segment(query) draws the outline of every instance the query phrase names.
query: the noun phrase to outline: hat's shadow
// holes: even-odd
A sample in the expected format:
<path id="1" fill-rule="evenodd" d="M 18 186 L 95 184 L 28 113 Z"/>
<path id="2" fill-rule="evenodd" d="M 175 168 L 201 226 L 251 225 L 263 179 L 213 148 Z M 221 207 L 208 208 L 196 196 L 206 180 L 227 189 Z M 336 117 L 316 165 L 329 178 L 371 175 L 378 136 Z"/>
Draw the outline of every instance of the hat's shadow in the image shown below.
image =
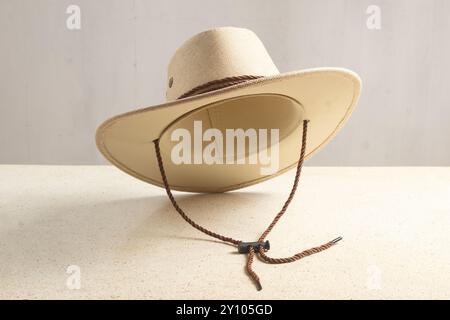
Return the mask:
<path id="1" fill-rule="evenodd" d="M 251 207 L 258 201 L 267 200 L 268 196 L 264 193 L 246 192 L 227 192 L 229 193 L 193 194 L 182 194 L 174 195 L 178 204 L 187 215 L 194 221 L 205 228 L 209 228 L 213 231 L 224 235 L 233 237 L 233 227 L 240 223 L 245 223 L 246 218 L 244 212 L 248 212 Z M 148 214 L 144 214 L 146 219 L 138 226 L 134 230 L 128 242 L 134 247 L 137 243 L 141 241 L 145 242 L 150 239 L 161 239 L 161 244 L 167 239 L 177 239 L 181 241 L 192 240 L 194 241 L 223 242 L 193 229 L 177 212 L 166 195 L 157 197 L 162 206 L 155 208 L 151 208 L 151 204 L 145 199 L 139 199 L 144 202 L 140 209 L 148 210 Z"/>
<path id="2" fill-rule="evenodd" d="M 8 251 L 11 258 L 2 262 L 4 270 L 13 271 L 20 263 L 20 269 L 26 273 L 33 273 L 37 262 L 51 262 L 59 270 L 79 261 L 90 264 L 105 263 L 100 257 L 104 257 L 103 251 L 114 260 L 131 259 L 137 254 L 164 247 L 168 239 L 172 241 L 217 241 L 193 229 L 176 212 L 165 194 L 157 196 L 99 202 L 93 197 L 89 201 L 64 200 L 55 199 L 52 206 L 40 207 L 38 199 L 32 200 L 36 207 L 32 208 L 34 221 L 19 222 L 7 232 L 0 234 L 0 243 L 9 245 Z M 230 192 L 221 194 L 177 194 L 176 199 L 193 220 L 216 231 L 233 237 L 232 228 L 246 216 L 242 213 L 253 206 L 256 201 L 270 201 L 270 196 L 263 193 L 239 192 Z M 219 225 L 223 230 L 214 230 Z"/>

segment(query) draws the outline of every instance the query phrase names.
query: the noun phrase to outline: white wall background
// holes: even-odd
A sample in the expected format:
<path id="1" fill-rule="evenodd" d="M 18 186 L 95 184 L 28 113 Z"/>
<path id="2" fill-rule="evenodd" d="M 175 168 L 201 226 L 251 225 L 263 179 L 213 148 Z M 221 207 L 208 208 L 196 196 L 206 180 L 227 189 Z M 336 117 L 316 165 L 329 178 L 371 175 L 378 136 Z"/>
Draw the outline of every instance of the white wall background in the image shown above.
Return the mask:
<path id="1" fill-rule="evenodd" d="M 163 1 L 125 0 L 0 0 L 0 163 L 77 164 L 105 163 L 94 144 L 95 129 L 105 119 L 118 113 L 163 102 L 166 78 L 165 69 L 171 55 L 182 42 L 194 34 L 212 27 L 230 25 L 251 28 L 261 37 L 281 72 L 320 66 L 340 66 L 355 70 L 363 78 L 363 92 L 359 106 L 348 124 L 322 152 L 309 161 L 307 165 L 450 165 L 450 0 L 321 0 L 297 1 L 229 0 Z M 81 6 L 81 30 L 70 31 L 66 27 L 66 8 L 72 4 Z M 381 8 L 381 30 L 369 30 L 366 26 L 366 8 L 373 3 Z"/>

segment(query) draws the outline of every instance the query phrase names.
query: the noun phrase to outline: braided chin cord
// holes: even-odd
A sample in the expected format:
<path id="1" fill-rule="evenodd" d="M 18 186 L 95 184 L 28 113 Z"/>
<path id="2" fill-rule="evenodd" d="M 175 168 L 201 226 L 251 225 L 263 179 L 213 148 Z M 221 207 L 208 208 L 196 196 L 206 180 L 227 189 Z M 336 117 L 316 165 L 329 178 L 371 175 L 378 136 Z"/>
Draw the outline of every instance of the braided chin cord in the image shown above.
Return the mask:
<path id="1" fill-rule="evenodd" d="M 158 163 L 162 178 L 163 183 L 168 196 L 173 206 L 183 219 L 196 229 L 212 237 L 239 247 L 239 252 L 247 253 L 246 271 L 255 284 L 258 291 L 262 289 L 259 277 L 253 270 L 252 265 L 256 254 L 263 262 L 271 264 L 280 264 L 293 262 L 303 258 L 330 248 L 343 239 L 339 237 L 320 246 L 311 248 L 298 253 L 292 256 L 284 258 L 272 258 L 266 255 L 267 249 L 263 244 L 267 236 L 284 214 L 293 198 L 298 186 L 305 155 L 307 132 L 308 124 L 308 120 L 304 120 L 303 124 L 302 145 L 294 182 L 290 193 L 282 208 L 259 238 L 256 247 L 254 243 L 244 243 L 243 241 L 234 239 L 211 231 L 201 226 L 192 220 L 181 208 L 176 201 L 171 191 L 165 171 L 159 145 L 159 139 L 154 141 L 156 154 Z M 248 249 L 245 251 L 241 251 L 241 247 Z"/>

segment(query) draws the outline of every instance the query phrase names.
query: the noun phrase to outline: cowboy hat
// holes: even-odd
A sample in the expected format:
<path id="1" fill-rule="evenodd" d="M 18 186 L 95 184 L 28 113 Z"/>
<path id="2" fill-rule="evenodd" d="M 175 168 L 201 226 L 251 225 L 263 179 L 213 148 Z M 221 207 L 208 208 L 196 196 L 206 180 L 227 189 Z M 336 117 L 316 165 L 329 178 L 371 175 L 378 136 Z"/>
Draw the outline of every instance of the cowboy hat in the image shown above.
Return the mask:
<path id="1" fill-rule="evenodd" d="M 279 151 L 279 169 L 269 174 L 261 175 L 261 164 L 244 163 L 227 165 L 202 163 L 197 165 L 177 164 L 167 160 L 165 164 L 169 188 L 176 190 L 194 192 L 223 192 L 248 186 L 274 177 L 294 167 L 297 163 L 300 150 L 299 138 L 304 128 L 301 124 L 306 120 L 310 121 L 305 155 L 305 159 L 309 158 L 331 140 L 349 117 L 357 103 L 360 94 L 361 82 L 357 74 L 349 70 L 338 68 L 320 68 L 280 73 L 257 35 L 248 29 L 225 27 L 206 31 L 194 36 L 177 49 L 169 64 L 166 96 L 167 102 L 115 116 L 102 124 L 97 131 L 96 140 L 99 150 L 109 161 L 125 172 L 139 179 L 158 186 L 164 186 L 157 159 L 155 141 L 159 141 L 160 157 L 169 159 L 175 143 L 171 138 L 176 129 L 185 128 L 192 133 L 194 121 L 202 121 L 204 127 L 219 129 L 222 133 L 228 128 L 279 129 L 279 142 L 275 144 Z M 271 144 L 266 147 L 270 152 L 275 146 Z M 246 151 L 244 158 L 251 157 L 250 153 Z"/>

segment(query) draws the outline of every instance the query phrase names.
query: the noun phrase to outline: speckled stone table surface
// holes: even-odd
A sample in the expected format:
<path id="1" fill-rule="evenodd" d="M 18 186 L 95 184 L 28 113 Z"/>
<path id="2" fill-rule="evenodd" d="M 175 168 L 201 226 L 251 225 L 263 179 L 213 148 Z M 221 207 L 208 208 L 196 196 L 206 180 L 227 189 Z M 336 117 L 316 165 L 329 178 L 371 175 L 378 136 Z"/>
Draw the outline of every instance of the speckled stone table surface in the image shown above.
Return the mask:
<path id="1" fill-rule="evenodd" d="M 109 166 L 27 166 L 1 165 L 0 170 L 0 298 L 25 299 L 42 298 L 73 299 L 86 298 L 189 299 L 291 299 L 450 298 L 450 168 L 403 167 L 381 168 L 363 168 L 305 167 L 300 188 L 286 215 L 268 237 L 272 246 L 268 254 L 276 257 L 289 255 L 340 236 L 344 238 L 338 245 L 326 251 L 291 264 L 269 265 L 257 260 L 253 265 L 261 279 L 264 289 L 258 293 L 244 271 L 245 255 L 237 254 L 234 247 L 218 242 L 198 232 L 181 219 L 172 208 L 163 189 L 143 183 Z M 214 230 L 247 241 L 254 241 L 280 208 L 290 189 L 294 172 L 292 171 L 273 180 L 235 192 L 223 194 L 198 194 L 176 193 L 180 203 L 195 221 Z M 75 275 L 81 288 L 74 288 L 72 280 Z"/>

